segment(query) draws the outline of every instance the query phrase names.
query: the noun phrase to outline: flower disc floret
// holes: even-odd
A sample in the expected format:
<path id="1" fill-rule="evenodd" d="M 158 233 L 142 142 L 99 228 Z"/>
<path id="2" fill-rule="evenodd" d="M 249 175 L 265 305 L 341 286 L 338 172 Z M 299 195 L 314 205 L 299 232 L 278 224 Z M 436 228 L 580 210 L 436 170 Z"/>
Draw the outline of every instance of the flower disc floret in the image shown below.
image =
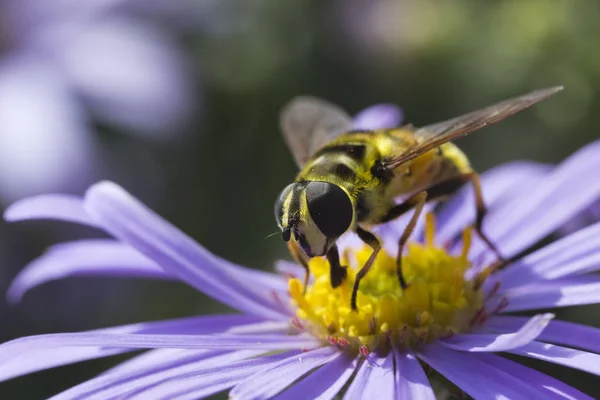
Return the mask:
<path id="1" fill-rule="evenodd" d="M 465 278 L 465 272 L 472 266 L 467 258 L 471 235 L 469 228 L 464 233 L 464 247 L 461 255 L 452 255 L 445 249 L 436 247 L 433 242 L 434 228 L 433 215 L 427 217 L 427 231 L 425 243 L 409 243 L 402 258 L 403 273 L 409 285 L 405 290 L 401 289 L 396 274 L 396 258 L 383 250 L 379 254 L 372 268 L 360 283 L 357 298 L 357 312 L 350 308 L 350 296 L 357 273 L 373 251 L 368 246 L 346 250 L 342 256 L 344 265 L 348 265 L 348 277 L 341 286 L 335 289 L 331 287 L 328 261 L 324 258 L 313 258 L 308 265 L 314 278 L 303 295 L 303 284 L 296 278 L 289 279 L 289 290 L 296 308 L 297 323 L 319 338 L 333 344 L 364 352 L 388 348 L 392 345 L 399 346 L 413 346 L 419 343 L 449 336 L 467 329 L 482 306 L 483 298 L 479 284 Z"/>

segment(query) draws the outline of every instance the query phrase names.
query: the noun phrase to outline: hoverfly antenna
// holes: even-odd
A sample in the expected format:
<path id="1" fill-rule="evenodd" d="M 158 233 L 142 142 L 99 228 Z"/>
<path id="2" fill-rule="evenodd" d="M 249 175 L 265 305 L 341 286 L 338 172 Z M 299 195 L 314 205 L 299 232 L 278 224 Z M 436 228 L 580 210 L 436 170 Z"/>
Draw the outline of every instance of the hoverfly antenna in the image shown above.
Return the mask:
<path id="1" fill-rule="evenodd" d="M 291 237 L 291 231 L 289 226 L 282 230 L 282 237 L 285 242 L 289 242 L 289 241 Z"/>

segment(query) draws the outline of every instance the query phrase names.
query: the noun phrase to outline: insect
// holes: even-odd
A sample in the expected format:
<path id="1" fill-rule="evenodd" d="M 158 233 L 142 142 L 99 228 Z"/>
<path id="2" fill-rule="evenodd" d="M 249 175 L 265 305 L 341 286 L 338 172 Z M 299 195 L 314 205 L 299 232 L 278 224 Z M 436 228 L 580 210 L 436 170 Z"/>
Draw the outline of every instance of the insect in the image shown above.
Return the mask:
<path id="1" fill-rule="evenodd" d="M 390 221 L 414 208 L 412 216 L 399 240 L 396 274 L 401 288 L 406 289 L 407 283 L 402 272 L 402 251 L 414 228 L 426 202 L 443 199 L 470 181 L 473 185 L 476 204 L 475 231 L 502 261 L 502 256 L 482 230 L 482 224 L 486 211 L 478 175 L 471 167 L 465 154 L 450 141 L 500 121 L 539 102 L 560 91 L 563 87 L 552 87 L 528 93 L 452 119 L 420 128 L 409 126 L 371 131 L 352 131 L 352 118 L 341 108 L 318 98 L 303 96 L 292 99 L 283 109 L 280 116 L 280 124 L 284 138 L 301 170 L 293 182 L 284 188 L 275 203 L 275 218 L 293 256 L 306 270 L 304 285 L 305 291 L 309 280 L 308 258 L 326 255 L 330 265 L 330 281 L 333 288 L 338 287 L 347 276 L 346 267 L 341 266 L 336 240 L 344 233 L 352 230 L 374 251 L 356 275 L 351 298 L 351 309 L 357 310 L 356 299 L 360 281 L 369 271 L 381 248 L 380 240 L 369 230 L 375 225 Z M 404 202 L 396 204 L 396 198 L 405 195 Z"/>

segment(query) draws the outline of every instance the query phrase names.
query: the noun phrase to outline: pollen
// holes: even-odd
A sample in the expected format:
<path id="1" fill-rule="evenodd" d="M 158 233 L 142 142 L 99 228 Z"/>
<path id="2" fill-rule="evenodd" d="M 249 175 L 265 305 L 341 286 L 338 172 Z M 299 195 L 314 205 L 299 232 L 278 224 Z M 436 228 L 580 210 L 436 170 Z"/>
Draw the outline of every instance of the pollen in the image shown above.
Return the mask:
<path id="1" fill-rule="evenodd" d="M 293 277 L 289 281 L 289 291 L 293 304 L 296 308 L 296 322 L 318 338 L 331 344 L 363 353 L 395 346 L 413 346 L 442 337 L 446 337 L 467 330 L 483 304 L 483 296 L 480 290 L 481 285 L 465 278 L 465 271 L 471 267 L 467 257 L 471 240 L 471 231 L 468 227 L 463 233 L 463 251 L 456 256 L 434 244 L 435 224 L 433 214 L 428 214 L 424 243 L 410 242 L 405 249 L 402 261 L 403 272 L 409 287 L 402 291 L 397 278 L 395 257 L 382 250 L 368 274 L 361 281 L 357 297 L 357 311 L 351 310 L 350 303 L 352 288 L 357 273 L 373 251 L 368 247 L 347 250 L 342 256 L 343 265 L 348 266 L 347 279 L 338 288 L 332 289 L 329 276 L 329 264 L 325 258 L 313 258 L 309 265 L 313 279 L 304 292 L 302 281 Z"/>

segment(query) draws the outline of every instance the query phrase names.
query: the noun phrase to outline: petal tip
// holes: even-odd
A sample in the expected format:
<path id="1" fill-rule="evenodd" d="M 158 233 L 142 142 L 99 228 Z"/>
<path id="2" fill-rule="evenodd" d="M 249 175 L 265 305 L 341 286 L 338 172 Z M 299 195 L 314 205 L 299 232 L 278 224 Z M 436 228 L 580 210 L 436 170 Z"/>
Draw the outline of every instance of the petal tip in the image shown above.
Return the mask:
<path id="1" fill-rule="evenodd" d="M 21 201 L 17 201 L 9 206 L 4 212 L 3 215 L 3 219 L 8 222 L 14 222 L 19 220 L 20 210 L 20 205 Z"/>
<path id="2" fill-rule="evenodd" d="M 25 291 L 22 286 L 19 282 L 18 276 L 11 283 L 7 290 L 5 295 L 5 299 L 9 305 L 13 306 L 17 305 L 22 301 Z"/>
<path id="3" fill-rule="evenodd" d="M 86 190 L 85 197 L 93 196 L 99 192 L 113 192 L 115 191 L 122 192 L 124 189 L 113 181 L 104 180 L 96 183 L 92 185 Z"/>

